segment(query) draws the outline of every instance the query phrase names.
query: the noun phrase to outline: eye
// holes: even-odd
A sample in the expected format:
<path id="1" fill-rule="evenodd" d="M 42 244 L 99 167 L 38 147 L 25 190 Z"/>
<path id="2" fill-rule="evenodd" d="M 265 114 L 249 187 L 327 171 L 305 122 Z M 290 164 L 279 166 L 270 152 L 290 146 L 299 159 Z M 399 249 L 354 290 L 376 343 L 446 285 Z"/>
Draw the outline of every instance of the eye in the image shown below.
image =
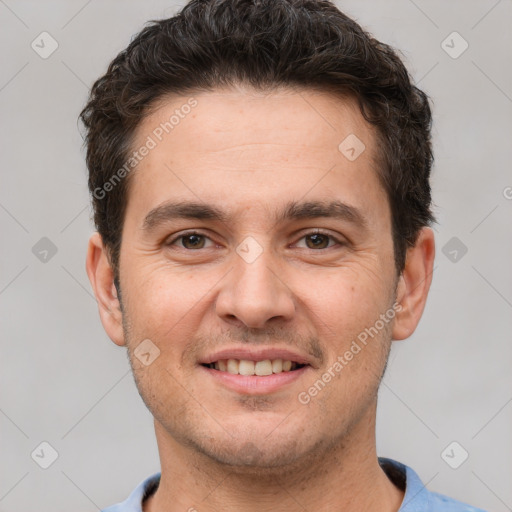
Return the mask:
<path id="1" fill-rule="evenodd" d="M 323 233 L 319 231 L 314 231 L 303 236 L 300 240 L 305 240 L 305 245 L 307 249 L 311 249 L 316 250 L 329 248 L 336 244 L 343 245 L 341 241 L 329 234 Z M 333 244 L 329 245 L 331 241 Z"/>
<path id="2" fill-rule="evenodd" d="M 213 243 L 207 236 L 197 232 L 189 232 L 180 235 L 169 241 L 166 245 L 170 246 L 174 245 L 178 242 L 179 247 L 189 250 L 202 249 L 206 247 L 206 241 L 209 241 Z"/>

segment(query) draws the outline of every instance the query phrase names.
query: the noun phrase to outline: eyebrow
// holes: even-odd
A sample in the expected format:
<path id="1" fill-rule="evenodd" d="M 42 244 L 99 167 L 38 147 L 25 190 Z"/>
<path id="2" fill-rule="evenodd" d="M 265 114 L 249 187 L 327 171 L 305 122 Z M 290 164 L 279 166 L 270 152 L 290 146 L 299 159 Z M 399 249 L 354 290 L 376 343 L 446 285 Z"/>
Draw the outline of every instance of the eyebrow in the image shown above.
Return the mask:
<path id="1" fill-rule="evenodd" d="M 313 201 L 303 202 L 289 201 L 282 210 L 274 215 L 275 222 L 279 223 L 289 220 L 300 220 L 324 217 L 342 220 L 353 224 L 362 230 L 367 230 L 368 223 L 365 217 L 357 207 L 336 200 L 334 201 Z M 182 201 L 178 202 L 167 202 L 152 209 L 146 216 L 143 222 L 142 230 L 149 233 L 163 223 L 178 219 L 208 220 L 221 222 L 226 224 L 233 220 L 231 215 L 214 205 L 198 202 Z"/>
<path id="2" fill-rule="evenodd" d="M 312 201 L 299 203 L 295 201 L 289 202 L 283 211 L 276 218 L 277 223 L 286 220 L 297 220 L 323 217 L 332 218 L 348 222 L 353 224 L 365 231 L 368 227 L 368 223 L 361 210 L 354 206 L 336 200 L 334 201 Z"/>

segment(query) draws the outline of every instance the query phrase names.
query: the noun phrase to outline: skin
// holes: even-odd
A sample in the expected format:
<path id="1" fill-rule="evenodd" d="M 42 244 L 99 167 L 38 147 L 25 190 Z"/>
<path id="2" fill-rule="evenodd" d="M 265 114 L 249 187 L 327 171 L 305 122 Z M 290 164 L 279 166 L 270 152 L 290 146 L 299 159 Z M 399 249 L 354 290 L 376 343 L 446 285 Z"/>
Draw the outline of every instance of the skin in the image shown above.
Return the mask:
<path id="1" fill-rule="evenodd" d="M 282 89 L 268 94 L 238 87 L 194 94 L 198 104 L 138 165 L 131 181 L 120 255 L 121 304 L 117 297 L 107 251 L 97 233 L 90 238 L 86 266 L 98 303 L 102 324 L 115 344 L 127 347 L 139 392 L 154 417 L 162 474 L 159 490 L 144 504 L 144 511 L 271 511 L 327 510 L 397 512 L 404 496 L 378 465 L 375 442 L 377 392 L 392 342 L 412 335 L 422 315 L 431 281 L 434 256 L 434 238 L 431 228 L 421 230 L 416 245 L 408 250 L 406 267 L 399 277 L 395 270 L 389 203 L 375 171 L 377 153 L 374 128 L 365 122 L 353 100 L 318 91 Z M 230 390 L 200 370 L 198 360 L 211 351 L 232 346 L 287 347 L 309 355 L 312 366 L 291 384 L 269 394 L 249 395 Z M 288 201 L 339 200 L 358 208 L 367 221 L 366 230 L 341 219 L 323 217 L 275 222 L 274 216 Z M 231 216 L 228 222 L 188 219 L 170 220 L 147 233 L 141 227 L 149 210 L 169 200 L 192 201 L 214 204 Z M 395 317 L 305 406 L 296 399 L 327 371 L 365 328 L 373 326 L 380 315 L 393 308 L 395 301 L 402 307 Z M 157 109 L 138 126 L 135 148 L 140 146 L 158 125 L 189 100 L 189 96 L 162 98 Z M 337 147 L 352 132 L 367 146 L 355 161 L 349 161 Z M 256 239 L 263 252 L 249 264 L 235 250 L 248 235 Z M 147 367 L 133 353 L 146 338 L 159 348 L 161 354 Z M 170 240 L 189 229 L 196 229 L 208 238 L 199 238 L 201 248 L 191 248 L 190 239 Z M 338 240 L 320 237 L 321 249 L 311 243 L 310 236 L 317 228 Z"/>

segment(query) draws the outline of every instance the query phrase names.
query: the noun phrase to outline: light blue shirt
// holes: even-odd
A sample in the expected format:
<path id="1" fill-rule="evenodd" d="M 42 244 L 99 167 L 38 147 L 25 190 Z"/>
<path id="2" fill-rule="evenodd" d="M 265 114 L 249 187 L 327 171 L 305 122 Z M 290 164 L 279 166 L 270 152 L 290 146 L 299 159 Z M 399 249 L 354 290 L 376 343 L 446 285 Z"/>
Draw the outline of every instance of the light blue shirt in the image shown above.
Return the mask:
<path id="1" fill-rule="evenodd" d="M 406 491 L 399 512 L 486 512 L 438 493 L 429 491 L 424 485 L 415 471 L 406 465 L 388 458 L 378 457 L 379 463 L 390 479 L 399 487 Z M 156 473 L 143 481 L 138 485 L 124 502 L 109 507 L 101 512 L 142 512 L 142 502 L 156 491 L 160 480 L 160 473 Z"/>

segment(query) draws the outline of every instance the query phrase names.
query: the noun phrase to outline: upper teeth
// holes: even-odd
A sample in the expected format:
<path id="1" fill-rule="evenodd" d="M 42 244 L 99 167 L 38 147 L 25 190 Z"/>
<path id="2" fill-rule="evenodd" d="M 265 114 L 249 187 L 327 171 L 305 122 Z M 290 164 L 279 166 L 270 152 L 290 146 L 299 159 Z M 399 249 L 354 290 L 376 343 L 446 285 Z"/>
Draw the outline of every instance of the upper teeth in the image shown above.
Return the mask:
<path id="1" fill-rule="evenodd" d="M 272 360 L 255 361 L 247 360 L 228 359 L 226 360 L 220 360 L 214 363 L 210 363 L 210 367 L 233 374 L 238 374 L 246 376 L 250 376 L 254 375 L 261 376 L 267 376 L 276 373 L 286 372 L 296 368 L 297 364 L 289 360 L 276 359 Z"/>

